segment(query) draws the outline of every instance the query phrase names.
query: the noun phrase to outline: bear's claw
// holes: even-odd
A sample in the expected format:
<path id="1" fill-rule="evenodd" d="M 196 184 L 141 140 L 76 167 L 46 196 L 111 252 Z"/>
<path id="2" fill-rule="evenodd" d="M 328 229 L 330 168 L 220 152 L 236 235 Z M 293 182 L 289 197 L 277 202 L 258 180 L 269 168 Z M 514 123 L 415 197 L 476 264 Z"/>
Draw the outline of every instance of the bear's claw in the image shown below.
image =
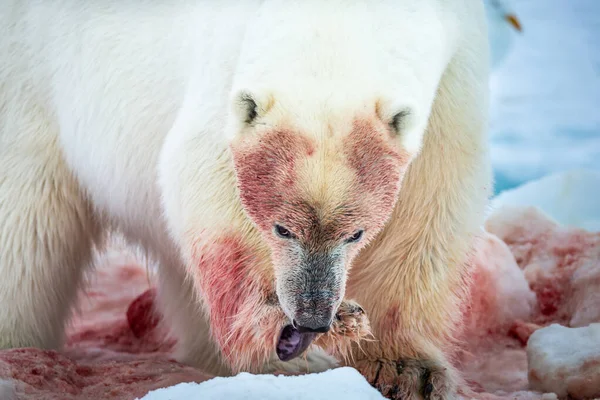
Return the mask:
<path id="1" fill-rule="evenodd" d="M 355 366 L 371 384 L 375 387 L 387 398 L 394 400 L 411 400 L 415 399 L 438 400 L 452 399 L 456 392 L 456 383 L 453 370 L 449 367 L 445 367 L 431 360 L 406 359 L 392 360 L 360 360 Z"/>
<path id="2" fill-rule="evenodd" d="M 353 344 L 358 343 L 363 340 L 368 340 L 372 336 L 369 320 L 363 308 L 355 302 L 350 300 L 344 300 L 340 306 L 334 320 L 331 328 L 329 332 L 320 336 L 315 340 L 315 344 L 323 348 L 327 351 L 338 357 L 347 358 Z"/>

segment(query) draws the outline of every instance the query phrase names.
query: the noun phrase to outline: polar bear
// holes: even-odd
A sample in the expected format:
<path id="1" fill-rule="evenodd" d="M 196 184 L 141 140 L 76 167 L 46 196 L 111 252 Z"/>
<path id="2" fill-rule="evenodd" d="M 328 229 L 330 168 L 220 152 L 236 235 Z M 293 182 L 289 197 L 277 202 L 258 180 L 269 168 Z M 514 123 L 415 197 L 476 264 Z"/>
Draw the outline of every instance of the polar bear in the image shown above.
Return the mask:
<path id="1" fill-rule="evenodd" d="M 9 0 L 0 5 L 0 302 L 0 347 L 59 348 L 82 275 L 107 231 L 118 231 L 158 261 L 161 311 L 178 338 L 178 359 L 222 376 L 240 371 L 319 371 L 340 363 L 355 367 L 389 398 L 451 398 L 460 379 L 447 356 L 459 324 L 468 275 L 465 261 L 479 232 L 492 185 L 486 135 L 488 92 L 488 47 L 482 1 L 462 0 L 295 0 L 247 0 L 236 2 L 144 0 L 135 3 L 111 0 L 37 2 Z M 313 342 L 329 350 L 336 360 L 311 347 L 305 360 L 298 356 Z M 357 343 L 371 329 L 372 337 Z"/>

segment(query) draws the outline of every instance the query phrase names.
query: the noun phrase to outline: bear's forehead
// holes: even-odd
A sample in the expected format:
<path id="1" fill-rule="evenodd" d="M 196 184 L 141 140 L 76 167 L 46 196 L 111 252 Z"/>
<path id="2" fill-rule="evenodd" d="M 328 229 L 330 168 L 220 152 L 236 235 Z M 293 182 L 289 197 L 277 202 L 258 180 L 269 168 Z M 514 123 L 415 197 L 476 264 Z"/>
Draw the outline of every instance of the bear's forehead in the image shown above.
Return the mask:
<path id="1" fill-rule="evenodd" d="M 396 149 L 388 140 L 389 131 L 371 119 L 355 119 L 349 128 L 345 126 L 341 129 L 337 129 L 329 123 L 322 129 L 304 132 L 290 128 L 275 127 L 267 129 L 259 134 L 246 137 L 233 145 L 236 167 L 245 164 L 259 170 L 277 167 L 273 172 L 280 172 L 284 170 L 298 170 L 303 160 L 307 166 L 314 166 L 313 171 L 318 171 L 318 167 L 325 168 L 341 164 L 353 168 L 357 175 L 366 177 L 374 171 L 368 167 L 375 165 L 378 160 L 393 158 L 401 164 L 405 163 L 403 152 Z"/>
<path id="2" fill-rule="evenodd" d="M 263 228 L 268 229 L 275 219 L 295 225 L 309 228 L 313 232 L 318 231 L 325 235 L 345 234 L 347 230 L 355 229 L 362 217 L 368 219 L 370 214 L 390 212 L 397 193 L 401 166 L 404 161 L 402 155 L 391 146 L 382 132 L 375 129 L 371 122 L 358 120 L 354 123 L 350 132 L 345 135 L 316 138 L 290 129 L 274 129 L 236 145 L 233 151 L 241 199 L 246 210 L 257 223 L 265 222 Z"/>

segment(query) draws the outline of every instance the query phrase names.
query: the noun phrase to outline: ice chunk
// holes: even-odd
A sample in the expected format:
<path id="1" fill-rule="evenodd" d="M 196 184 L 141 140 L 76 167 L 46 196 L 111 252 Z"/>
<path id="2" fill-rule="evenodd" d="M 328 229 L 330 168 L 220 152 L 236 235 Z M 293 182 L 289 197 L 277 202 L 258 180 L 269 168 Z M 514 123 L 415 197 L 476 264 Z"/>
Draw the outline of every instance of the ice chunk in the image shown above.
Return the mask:
<path id="1" fill-rule="evenodd" d="M 487 335 L 491 332 L 499 332 L 508 331 L 509 327 L 517 320 L 525 320 L 530 318 L 536 304 L 536 298 L 527 281 L 523 272 L 517 264 L 508 246 L 495 235 L 485 232 L 478 245 L 474 256 L 471 260 L 473 267 L 473 283 L 471 291 L 470 302 L 466 320 L 466 334 L 470 336 L 477 335 Z"/>
<path id="2" fill-rule="evenodd" d="M 562 173 L 552 174 L 538 180 L 529 182 L 512 190 L 505 191 L 496 197 L 492 202 L 492 208 L 497 209 L 504 207 L 525 206 L 532 206 L 536 207 L 560 224 L 567 227 L 576 227 L 593 232 L 600 231 L 600 208 L 599 204 L 600 192 L 600 171 L 584 170 L 573 170 Z"/>
<path id="3" fill-rule="evenodd" d="M 533 322 L 540 324 L 551 322 L 558 322 L 571 327 L 583 326 L 600 321 L 600 269 L 597 264 L 600 257 L 600 233 L 591 233 L 581 229 L 565 228 L 549 220 L 534 207 L 516 207 L 499 209 L 486 221 L 485 226 L 488 231 L 493 233 L 508 244 L 519 266 L 523 270 L 531 288 L 536 293 L 540 314 Z"/>
<path id="4" fill-rule="evenodd" d="M 527 347 L 528 367 L 528 376 L 531 389 L 552 392 L 563 398 L 569 396 L 574 399 L 595 398 L 600 397 L 600 322 L 585 327 L 577 328 L 569 328 L 556 324 L 540 329 L 533 333 L 529 339 Z"/>

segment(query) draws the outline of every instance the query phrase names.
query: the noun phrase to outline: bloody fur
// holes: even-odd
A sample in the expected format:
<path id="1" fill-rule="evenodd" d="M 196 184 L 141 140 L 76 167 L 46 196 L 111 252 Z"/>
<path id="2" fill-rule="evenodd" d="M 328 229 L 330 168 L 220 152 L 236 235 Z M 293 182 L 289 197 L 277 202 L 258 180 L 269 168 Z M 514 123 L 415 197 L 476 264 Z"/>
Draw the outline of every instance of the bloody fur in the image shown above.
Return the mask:
<path id="1" fill-rule="evenodd" d="M 234 372 L 247 371 L 255 372 L 272 358 L 281 329 L 289 322 L 285 315 L 274 299 L 272 280 L 258 269 L 259 258 L 249 246 L 245 245 L 242 237 L 234 235 L 224 236 L 209 244 L 198 244 L 194 251 L 195 272 L 196 282 L 199 286 L 209 310 L 212 334 L 221 349 L 223 356 Z M 327 334 L 320 335 L 316 342 L 337 356 L 346 357 L 353 344 L 371 336 L 368 318 L 360 308 L 351 303 L 342 303 L 335 323 Z"/>

